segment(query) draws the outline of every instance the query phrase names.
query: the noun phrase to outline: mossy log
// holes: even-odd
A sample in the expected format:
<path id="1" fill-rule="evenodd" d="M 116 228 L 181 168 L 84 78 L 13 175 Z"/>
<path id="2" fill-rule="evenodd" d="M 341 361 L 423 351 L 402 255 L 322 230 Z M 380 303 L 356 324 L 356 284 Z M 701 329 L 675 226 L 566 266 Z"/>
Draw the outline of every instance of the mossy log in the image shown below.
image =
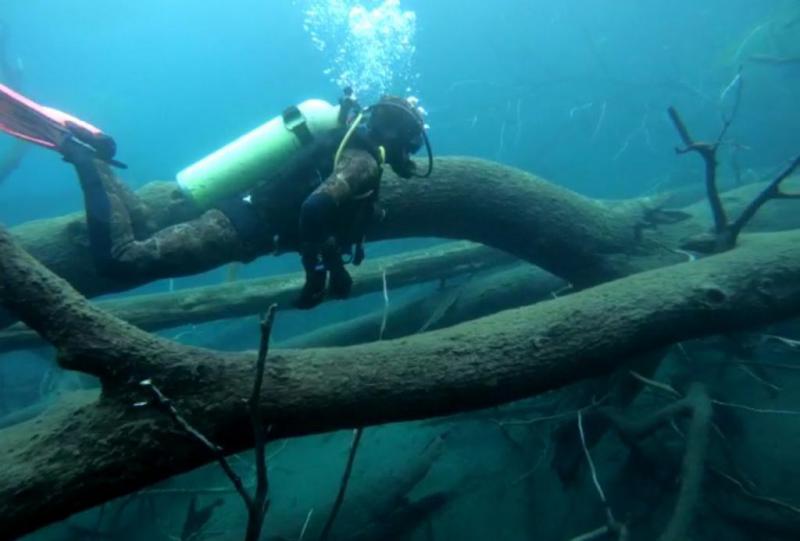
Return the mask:
<path id="1" fill-rule="evenodd" d="M 496 248 L 537 265 L 575 284 L 595 283 L 643 269 L 679 261 L 680 257 L 657 244 L 638 238 L 637 229 L 642 212 L 641 208 L 618 211 L 520 170 L 492 162 L 470 158 L 439 158 L 434 175 L 428 179 L 401 179 L 386 171 L 381 198 L 387 218 L 368 235 L 369 241 L 413 237 L 437 237 L 471 241 Z M 122 282 L 98 275 L 91 260 L 83 213 L 31 222 L 12 228 L 12 233 L 26 250 L 88 297 L 141 285 L 141 281 Z M 177 184 L 172 182 L 154 182 L 142 188 L 138 193 L 153 213 L 151 226 L 157 229 L 195 217 L 195 212 L 179 194 Z"/>
<path id="2" fill-rule="evenodd" d="M 332 324 L 282 342 L 279 346 L 287 348 L 336 347 L 367 343 L 380 339 L 394 339 L 409 336 L 420 332 L 436 330 L 512 308 L 522 307 L 551 297 L 566 285 L 562 280 L 540 269 L 527 265 L 521 265 L 510 268 L 483 274 L 461 283 L 442 287 L 435 291 L 394 307 L 390 306 L 389 311 L 379 310 L 344 322 Z M 386 317 L 386 324 L 382 337 L 380 331 Z"/>
<path id="3" fill-rule="evenodd" d="M 410 338 L 351 347 L 276 351 L 269 362 L 263 394 L 263 417 L 280 437 L 437 416 L 502 404 L 610 371 L 629 358 L 681 341 L 710 334 L 742 330 L 800 314 L 800 231 L 743 237 L 737 249 L 698 261 L 645 272 L 553 300 Z M 98 376 L 103 384 L 103 394 L 75 394 L 37 420 L 5 430 L 0 445 L 4 475 L 0 479 L 0 517 L 4 536 L 12 537 L 213 460 L 156 408 L 132 406 L 148 397 L 135 382 L 150 377 L 193 424 L 230 453 L 253 445 L 247 408 L 242 399 L 250 392 L 254 353 L 228 354 L 182 346 L 153 336 L 101 311 L 18 247 L 4 231 L 0 235 L 0 301 L 57 348 L 61 366 Z"/>
<path id="4" fill-rule="evenodd" d="M 221 319 L 235 318 L 260 313 L 266 307 L 274 303 L 287 308 L 300 292 L 304 278 L 301 272 L 259 279 L 244 280 L 163 293 L 134 296 L 98 302 L 98 306 L 111 314 L 144 330 L 156 331 L 189 324 L 198 324 Z M 382 290 L 384 271 L 388 285 L 395 288 L 487 270 L 513 261 L 512 257 L 487 247 L 461 242 L 368 261 L 353 270 L 354 283 L 352 297 Z M 22 348 L 44 345 L 38 335 L 21 323 L 0 332 L 0 353 Z"/>
<path id="5" fill-rule="evenodd" d="M 591 285 L 638 271 L 678 262 L 685 256 L 673 252 L 689 238 L 707 231 L 710 224 L 708 205 L 702 201 L 681 209 L 690 219 L 643 232 L 642 228 L 651 225 L 648 215 L 669 200 L 665 197 L 640 198 L 611 204 L 589 199 L 554 185 L 522 171 L 490 162 L 466 158 L 441 158 L 432 180 L 402 180 L 388 173 L 383 197 L 388 219 L 369 237 L 374 240 L 412 236 L 434 236 L 470 239 L 503 250 L 535 264 L 578 286 Z M 30 253 L 89 297 L 136 286 L 142 283 L 122 282 L 97 274 L 90 256 L 83 213 L 30 222 L 13 228 L 12 233 Z M 138 194 L 152 211 L 152 227 L 159 228 L 195 217 L 194 212 L 178 194 L 176 183 L 155 181 L 141 189 Z M 763 209 L 749 227 L 750 232 L 800 228 L 800 214 L 795 201 L 774 201 Z M 751 184 L 723 194 L 723 202 L 733 212 L 738 212 L 763 188 L 763 184 Z M 148 329 L 162 328 L 157 313 L 146 316 L 140 311 L 136 324 Z M 7 326 L 12 320 L 0 316 L 0 326 Z M 176 305 L 183 305 L 186 300 L 173 296 Z M 212 298 L 219 298 L 212 290 L 204 290 Z M 153 317 L 154 323 L 142 321 Z"/>

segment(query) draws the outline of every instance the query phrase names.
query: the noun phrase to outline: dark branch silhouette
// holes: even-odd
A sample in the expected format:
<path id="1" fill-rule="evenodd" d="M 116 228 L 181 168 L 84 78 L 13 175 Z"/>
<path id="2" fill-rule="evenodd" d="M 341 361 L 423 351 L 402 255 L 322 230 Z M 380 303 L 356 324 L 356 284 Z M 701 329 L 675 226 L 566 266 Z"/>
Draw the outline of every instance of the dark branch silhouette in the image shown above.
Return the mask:
<path id="1" fill-rule="evenodd" d="M 214 456 L 244 502 L 248 515 L 247 528 L 244 541 L 256 541 L 260 539 L 264 518 L 269 508 L 270 502 L 268 495 L 269 486 L 267 473 L 266 454 L 267 433 L 261 411 L 261 394 L 267 357 L 269 352 L 269 343 L 277 307 L 274 303 L 260 322 L 261 335 L 252 390 L 248 405 L 253 433 L 256 471 L 256 488 L 253 496 L 249 493 L 241 478 L 234 470 L 225 456 L 226 451 L 206 437 L 183 416 L 174 405 L 151 380 L 144 380 L 140 384 L 150 390 L 154 397 L 155 403 L 169 414 L 182 429 L 209 450 Z M 145 406 L 147 402 L 139 402 L 136 406 Z"/>
<path id="2" fill-rule="evenodd" d="M 800 198 L 800 194 L 783 193 L 780 189 L 781 183 L 793 174 L 800 165 L 800 154 L 745 208 L 737 219 L 730 221 L 722 202 L 719 191 L 717 177 L 718 158 L 717 153 L 738 111 L 742 87 L 741 76 L 737 75 L 738 80 L 734 105 L 731 113 L 723 116 L 723 126 L 717 139 L 712 143 L 695 140 L 691 135 L 679 112 L 673 107 L 669 107 L 668 114 L 684 145 L 675 149 L 678 154 L 696 152 L 704 162 L 706 189 L 714 224 L 713 237 L 700 237 L 692 240 L 687 247 L 703 252 L 719 252 L 729 250 L 735 246 L 740 233 L 761 207 L 768 201 L 774 199 Z"/>

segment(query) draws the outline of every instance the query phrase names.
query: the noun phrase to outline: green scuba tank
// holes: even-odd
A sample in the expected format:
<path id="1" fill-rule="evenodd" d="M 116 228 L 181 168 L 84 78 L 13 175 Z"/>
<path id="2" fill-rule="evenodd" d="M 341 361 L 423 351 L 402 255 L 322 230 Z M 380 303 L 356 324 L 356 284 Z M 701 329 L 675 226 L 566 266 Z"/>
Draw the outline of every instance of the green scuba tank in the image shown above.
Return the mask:
<path id="1" fill-rule="evenodd" d="M 338 124 L 339 108 L 323 100 L 311 99 L 289 108 L 280 115 L 233 141 L 178 173 L 177 180 L 183 191 L 202 209 L 210 208 L 216 202 L 227 197 L 243 194 L 257 184 L 266 180 L 288 163 L 295 151 L 312 141 L 314 137 L 337 128 Z"/>

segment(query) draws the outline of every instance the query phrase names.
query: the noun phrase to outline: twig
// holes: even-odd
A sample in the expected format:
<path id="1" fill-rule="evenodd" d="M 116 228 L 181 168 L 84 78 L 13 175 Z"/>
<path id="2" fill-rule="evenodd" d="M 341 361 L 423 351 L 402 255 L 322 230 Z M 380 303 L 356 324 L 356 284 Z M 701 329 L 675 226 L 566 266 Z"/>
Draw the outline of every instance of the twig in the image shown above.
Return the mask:
<path id="1" fill-rule="evenodd" d="M 757 382 L 766 387 L 775 393 L 780 393 L 783 389 L 783 388 L 769 381 L 760 375 L 743 363 L 736 363 L 742 371 L 753 379 Z"/>
<path id="2" fill-rule="evenodd" d="M 139 383 L 150 390 L 157 404 L 167 412 L 182 429 L 209 450 L 214 456 L 242 499 L 248 512 L 248 520 L 245 541 L 256 541 L 260 538 L 264 517 L 269 507 L 266 449 L 267 436 L 260 410 L 260 399 L 264 376 L 265 366 L 269 350 L 269 343 L 277 305 L 273 304 L 260 324 L 261 336 L 253 388 L 248 404 L 254 437 L 254 447 L 256 470 L 256 486 L 255 493 L 252 497 L 245 487 L 240 476 L 234 471 L 226 457 L 223 449 L 212 442 L 182 416 L 172 403 L 150 379 L 145 380 Z M 140 402 L 133 405 L 139 407 L 147 405 L 147 402 Z"/>
<path id="3" fill-rule="evenodd" d="M 596 539 L 602 539 L 606 537 L 610 532 L 609 526 L 603 526 L 601 527 L 581 535 L 572 538 L 570 541 L 592 541 Z"/>
<path id="4" fill-rule="evenodd" d="M 211 452 L 249 509 L 252 505 L 252 499 L 246 490 L 242 481 L 238 474 L 236 474 L 225 456 L 223 449 L 212 442 L 208 439 L 184 418 L 178 411 L 172 403 L 151 380 L 144 380 L 139 384 L 151 391 L 157 405 L 166 411 L 181 428 L 182 430 L 191 436 Z M 145 406 L 148 402 L 140 402 L 133 405 L 136 406 Z"/>
<path id="5" fill-rule="evenodd" d="M 248 524 L 245 540 L 250 541 L 256 541 L 260 538 L 264 517 L 270 506 L 268 495 L 269 484 L 268 480 L 266 451 L 267 435 L 261 414 L 261 391 L 263 383 L 266 360 L 268 355 L 271 333 L 278 305 L 274 304 L 269 307 L 267 314 L 260 322 L 261 337 L 254 381 L 251 397 L 248 404 L 250 411 L 251 421 L 255 444 L 254 449 L 254 455 L 256 467 L 256 488 L 252 506 L 248 510 Z"/>
<path id="6" fill-rule="evenodd" d="M 582 411 L 578 412 L 577 420 L 581 444 L 590 469 L 591 475 L 595 488 L 604 507 L 607 518 L 607 522 L 609 525 L 616 524 L 612 511 L 608 502 L 604 491 L 599 481 L 596 468 L 590 452 L 587 446 L 582 419 Z"/>
<path id="7" fill-rule="evenodd" d="M 353 431 L 353 437 L 345 470 L 342 478 L 337 496 L 320 537 L 320 541 L 324 541 L 328 539 L 336 518 L 343 503 L 350 478 L 354 461 L 363 433 L 363 428 L 358 428 Z"/>
<path id="8" fill-rule="evenodd" d="M 733 106 L 729 115 L 722 114 L 723 123 L 723 127 L 717 140 L 717 147 L 722 142 L 737 114 L 741 101 L 743 85 L 742 72 L 742 67 L 740 66 L 735 77 L 722 93 L 720 97 L 720 107 L 724 106 L 723 102 L 725 98 L 730 91 L 735 91 L 735 94 Z"/>
<path id="9" fill-rule="evenodd" d="M 747 405 L 723 401 L 715 399 L 710 399 L 711 403 L 716 406 L 738 409 L 752 413 L 763 414 L 784 415 L 791 416 L 800 415 L 800 411 L 796 410 L 770 409 L 759 408 Z M 655 389 L 659 390 L 676 397 L 683 397 L 680 393 L 670 385 L 650 379 L 640 375 L 632 371 L 630 373 L 634 378 Z M 672 407 L 676 407 L 681 403 L 677 402 Z"/>
<path id="10" fill-rule="evenodd" d="M 310 509 L 305 520 L 299 536 L 297 541 L 303 541 L 309 525 L 311 519 L 314 512 L 314 508 Z"/>
<path id="11" fill-rule="evenodd" d="M 546 458 L 549 454 L 550 448 L 549 441 L 545 440 L 544 447 L 540 455 L 531 469 L 522 474 L 511 483 L 510 486 L 514 486 L 518 484 L 526 479 L 538 471 L 538 470 Z"/>
<path id="12" fill-rule="evenodd" d="M 768 341 L 772 340 L 777 342 L 791 350 L 797 351 L 800 350 L 800 340 L 796 340 L 776 335 L 765 334 L 763 337 L 763 341 Z"/>
<path id="13" fill-rule="evenodd" d="M 777 415 L 796 416 L 800 415 L 800 411 L 794 410 L 768 409 L 758 408 L 750 406 L 716 400 L 711 401 L 714 405 L 746 411 L 751 413 L 764 414 Z"/>
<path id="14" fill-rule="evenodd" d="M 709 467 L 709 471 L 733 485 L 745 496 L 753 500 L 773 506 L 792 513 L 796 515 L 800 515 L 800 506 L 796 506 L 777 499 L 763 496 L 756 494 L 747 488 L 743 482 L 724 472 L 714 467 Z"/>
<path id="15" fill-rule="evenodd" d="M 514 419 L 506 421 L 502 421 L 494 419 L 490 420 L 501 427 L 510 426 L 519 426 L 536 424 L 549 421 L 561 419 L 577 415 L 580 411 L 570 411 L 567 412 L 529 419 L 522 420 Z"/>
<path id="16" fill-rule="evenodd" d="M 672 252 L 681 255 L 685 256 L 687 258 L 687 262 L 693 262 L 697 261 L 697 256 L 694 254 L 688 251 L 680 249 L 671 249 Z"/>
<path id="17" fill-rule="evenodd" d="M 619 541 L 627 541 L 628 537 L 628 530 L 626 525 L 617 521 L 614 517 L 613 513 L 602 486 L 599 481 L 593 459 L 587 445 L 586 439 L 583 427 L 583 419 L 582 410 L 579 409 L 577 419 L 580 439 L 583 450 L 590 468 L 592 479 L 596 490 L 604 507 L 607 521 L 606 525 L 591 532 L 576 537 L 571 541 L 585 541 L 602 538 L 611 534 L 616 534 Z"/>
<path id="18" fill-rule="evenodd" d="M 277 457 L 280 454 L 284 451 L 288 444 L 289 440 L 287 439 L 282 442 L 282 443 L 280 447 L 274 452 L 268 455 L 267 458 L 270 461 Z"/>
<path id="19" fill-rule="evenodd" d="M 800 415 L 800 411 L 796 410 L 766 409 L 741 404 L 722 401 L 715 399 L 709 400 L 713 405 L 730 408 L 738 409 L 753 413 L 764 414 L 787 415 L 791 416 Z M 636 379 L 648 386 L 676 397 L 683 397 L 680 393 L 670 385 L 647 378 L 631 370 L 630 374 Z M 675 407 L 680 403 L 676 402 Z"/>
<path id="20" fill-rule="evenodd" d="M 666 392 L 666 393 L 679 398 L 683 396 L 675 389 L 672 386 L 644 376 L 635 371 L 629 371 L 629 374 L 636 379 L 646 385 L 660 390 Z"/>

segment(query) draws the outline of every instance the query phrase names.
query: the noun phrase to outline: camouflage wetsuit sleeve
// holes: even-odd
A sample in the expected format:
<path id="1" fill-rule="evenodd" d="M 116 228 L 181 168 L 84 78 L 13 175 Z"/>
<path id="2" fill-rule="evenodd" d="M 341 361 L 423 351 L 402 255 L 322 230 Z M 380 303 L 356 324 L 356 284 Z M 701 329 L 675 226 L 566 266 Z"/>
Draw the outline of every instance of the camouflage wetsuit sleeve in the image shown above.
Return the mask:
<path id="1" fill-rule="evenodd" d="M 119 180 L 105 163 L 94 160 L 75 163 L 83 191 L 91 250 L 96 263 L 102 271 L 122 279 L 151 279 L 192 274 L 235 260 L 249 260 L 258 256 L 258 247 L 243 239 L 228 214 L 218 209 L 209 210 L 197 218 L 158 230 L 152 226 L 152 212 Z M 190 204 L 176 187 L 173 204 Z"/>
<path id="2" fill-rule="evenodd" d="M 362 149 L 349 149 L 344 151 L 333 173 L 316 189 L 312 195 L 327 194 L 336 204 L 336 215 L 331 227 L 330 233 L 335 236 L 341 245 L 359 242 L 373 214 L 373 210 L 379 195 L 381 175 L 381 167 L 373 155 Z"/>
<path id="3" fill-rule="evenodd" d="M 356 203 L 376 197 L 380 184 L 380 166 L 372 155 L 368 151 L 357 149 L 348 149 L 343 152 L 334 172 L 316 189 L 314 193 L 325 193 L 331 196 L 340 208 L 351 203 Z"/>

